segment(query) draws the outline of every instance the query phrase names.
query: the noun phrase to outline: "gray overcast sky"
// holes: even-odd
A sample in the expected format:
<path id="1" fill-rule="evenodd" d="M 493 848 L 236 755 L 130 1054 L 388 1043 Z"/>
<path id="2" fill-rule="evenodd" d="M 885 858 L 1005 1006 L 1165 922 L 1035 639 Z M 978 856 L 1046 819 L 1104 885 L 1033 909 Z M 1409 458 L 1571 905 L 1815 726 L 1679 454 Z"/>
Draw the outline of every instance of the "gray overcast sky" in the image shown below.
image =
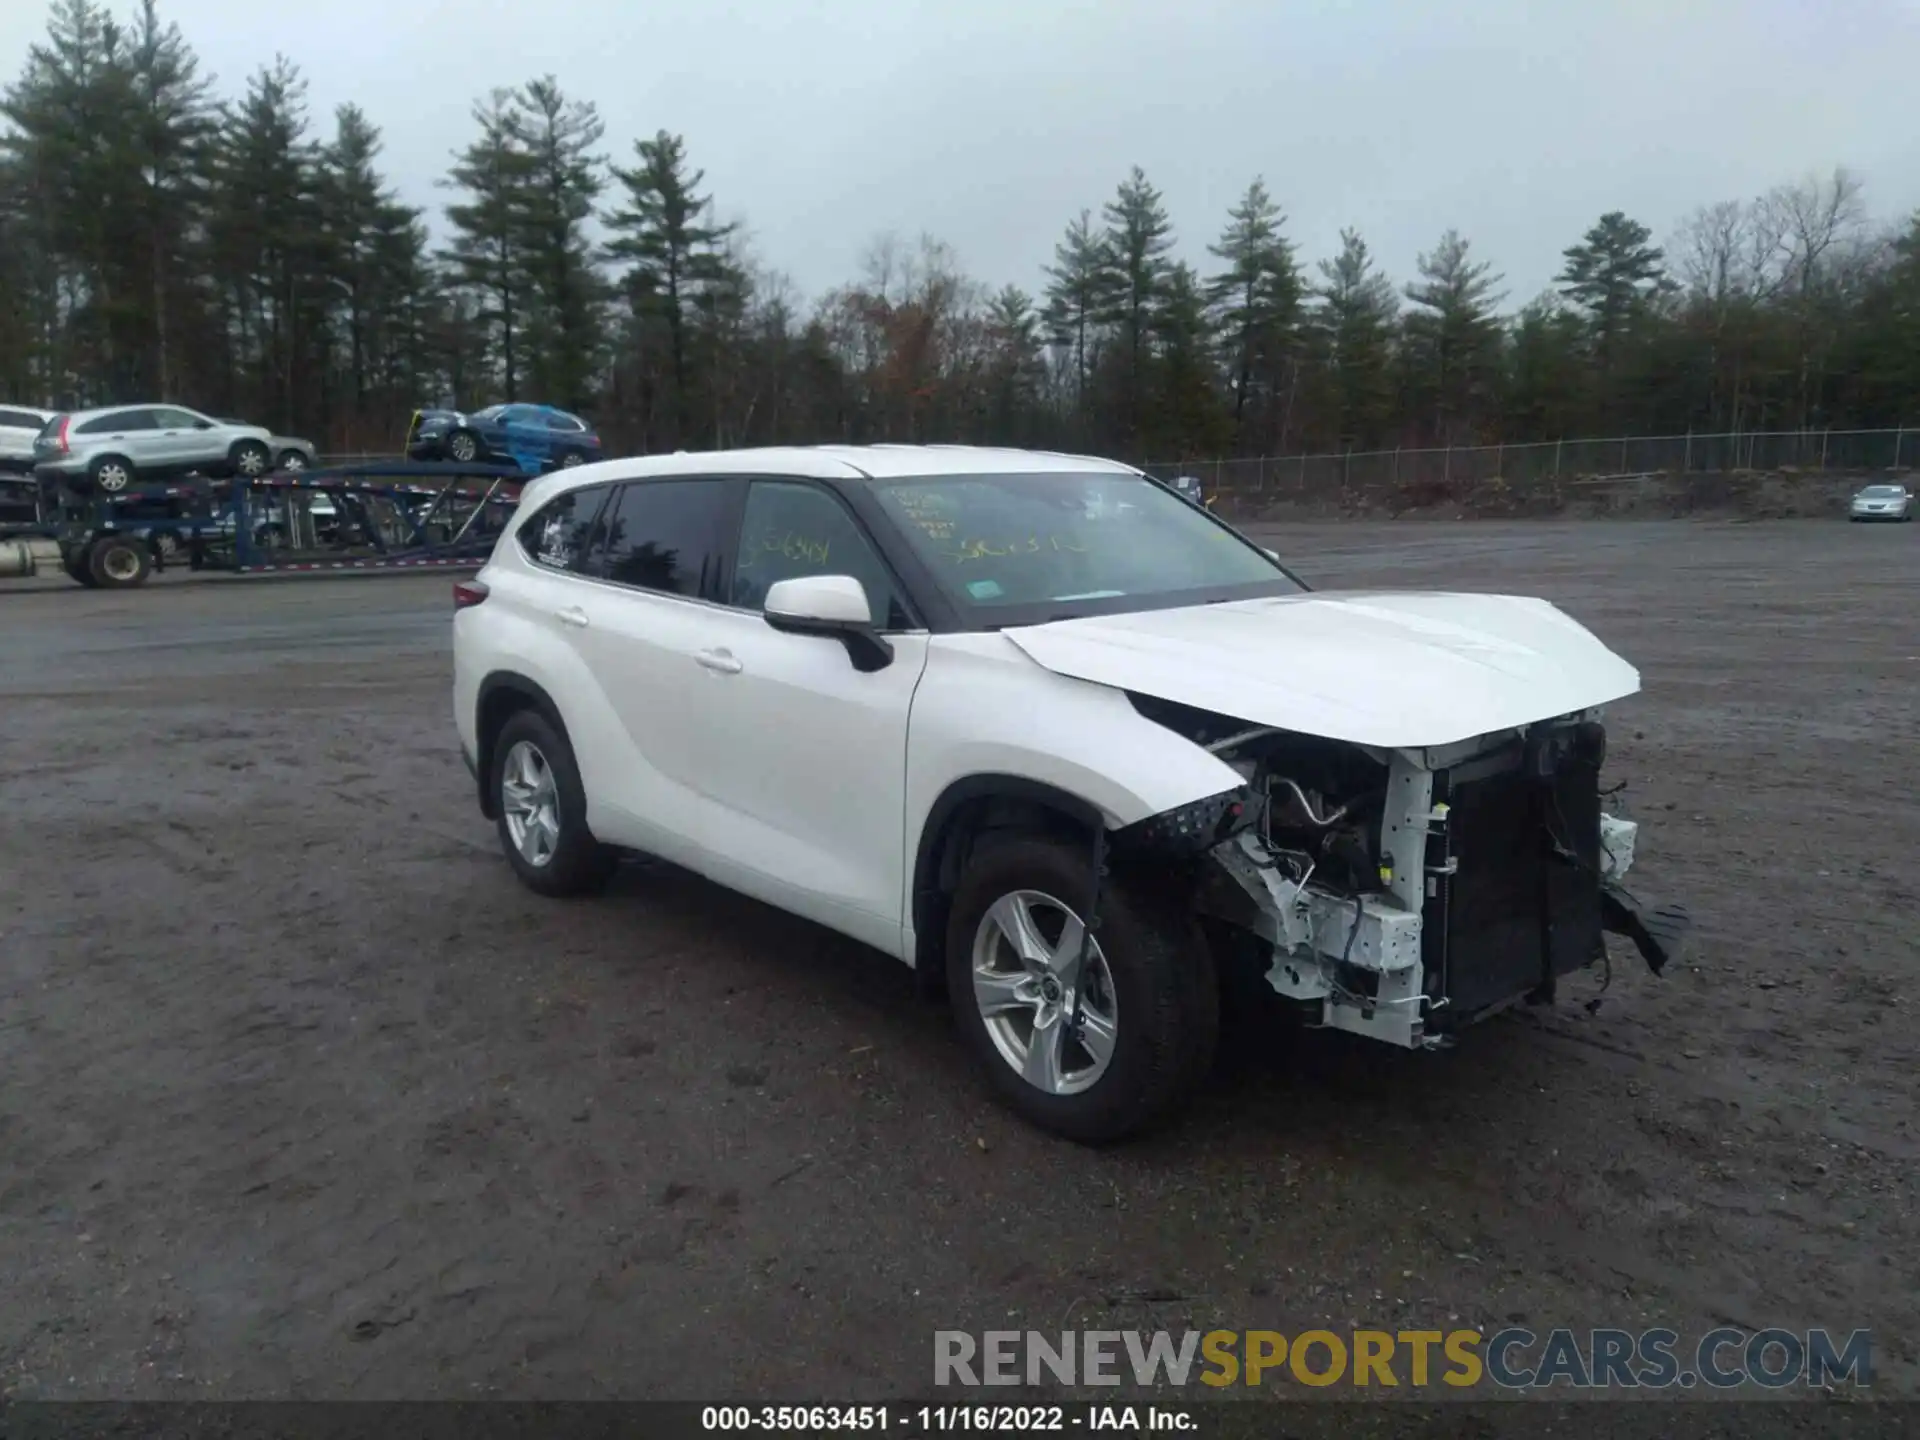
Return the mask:
<path id="1" fill-rule="evenodd" d="M 1917 0 L 1468 0 L 1464 5 L 1224 0 L 678 0 L 161 0 L 229 95 L 278 51 L 302 65 L 322 128 L 337 102 L 358 102 L 385 131 L 387 173 L 406 199 L 438 209 L 448 154 L 472 135 L 469 106 L 485 90 L 552 71 L 569 94 L 597 102 L 616 155 L 661 127 L 682 133 L 723 213 L 748 221 L 757 255 L 812 295 L 853 276 L 876 234 L 929 232 L 949 242 L 977 279 L 1037 289 L 1063 224 L 1082 207 L 1098 209 L 1134 162 L 1164 191 L 1186 257 L 1200 264 L 1230 202 L 1260 173 L 1288 212 L 1288 231 L 1307 263 L 1331 253 L 1342 225 L 1357 226 L 1398 283 L 1446 227 L 1458 227 L 1505 274 L 1513 305 L 1550 285 L 1562 251 L 1605 209 L 1622 208 L 1665 238 L 1685 211 L 1846 163 L 1863 176 L 1875 217 L 1896 218 L 1920 205 L 1920 133 L 1910 107 L 1920 35 Z M 0 77 L 17 76 L 35 27 L 0 25 Z M 30 19 L 36 0 L 0 0 L 8 18 Z"/>

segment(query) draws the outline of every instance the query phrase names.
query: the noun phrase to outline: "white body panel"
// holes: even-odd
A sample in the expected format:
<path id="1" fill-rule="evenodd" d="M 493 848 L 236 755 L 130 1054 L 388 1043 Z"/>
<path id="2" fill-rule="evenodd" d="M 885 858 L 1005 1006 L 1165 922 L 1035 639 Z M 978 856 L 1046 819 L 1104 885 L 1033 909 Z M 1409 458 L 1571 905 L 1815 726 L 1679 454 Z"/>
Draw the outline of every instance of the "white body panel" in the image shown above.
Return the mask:
<path id="1" fill-rule="evenodd" d="M 909 713 L 929 654 L 924 634 L 892 635 L 893 663 L 869 674 L 856 670 L 840 640 L 778 632 L 754 613 L 706 607 L 699 628 L 702 650 L 724 664 L 700 670 L 673 698 L 691 716 L 700 770 L 687 778 L 699 802 L 703 870 L 714 880 L 895 954 L 900 952 L 907 857 L 901 827 L 907 773 Z"/>
<path id="2" fill-rule="evenodd" d="M 1116 690 L 1050 674 L 1032 663 L 1005 635 L 988 633 L 936 636 L 913 706 L 906 759 L 905 816 L 901 834 L 908 865 L 903 882 L 911 885 L 911 862 L 931 810 L 950 785 L 974 776 L 1008 776 L 1052 786 L 1091 804 L 1113 829 L 1240 785 L 1242 777 L 1224 762 L 1142 715 Z M 906 929 L 899 949 L 911 962 L 915 948 L 908 894 L 902 889 L 901 904 Z"/>
<path id="3" fill-rule="evenodd" d="M 1639 689 L 1638 672 L 1572 619 L 1543 599 L 1473 594 L 1345 594 L 1319 592 L 1196 607 L 1086 618 L 1007 630 L 1008 637 L 1048 670 L 1105 685 L 1125 688 L 1276 728 L 1385 748 L 1435 747 L 1617 700 Z"/>

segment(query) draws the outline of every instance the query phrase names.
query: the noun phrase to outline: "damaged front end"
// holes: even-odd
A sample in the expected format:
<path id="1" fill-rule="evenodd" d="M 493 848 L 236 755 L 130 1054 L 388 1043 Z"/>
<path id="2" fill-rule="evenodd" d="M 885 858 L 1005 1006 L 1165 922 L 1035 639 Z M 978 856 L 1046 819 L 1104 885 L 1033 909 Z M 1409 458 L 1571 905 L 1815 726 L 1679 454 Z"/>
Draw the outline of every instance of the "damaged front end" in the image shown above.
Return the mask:
<path id="1" fill-rule="evenodd" d="M 1244 777 L 1240 787 L 1127 827 L 1113 836 L 1117 849 L 1192 863 L 1195 910 L 1234 933 L 1259 960 L 1267 986 L 1306 1011 L 1309 1022 L 1413 1048 L 1445 1044 L 1460 1028 L 1522 1000 L 1551 1001 L 1560 978 L 1604 958 L 1606 932 L 1628 937 L 1658 975 L 1688 929 L 1684 910 L 1643 908 L 1620 884 L 1633 859 L 1636 826 L 1603 812 L 1600 779 L 1607 741 L 1597 711 L 1580 712 L 1441 748 L 1381 749 L 1258 726 L 1136 694 L 1135 708 L 1219 757 Z"/>

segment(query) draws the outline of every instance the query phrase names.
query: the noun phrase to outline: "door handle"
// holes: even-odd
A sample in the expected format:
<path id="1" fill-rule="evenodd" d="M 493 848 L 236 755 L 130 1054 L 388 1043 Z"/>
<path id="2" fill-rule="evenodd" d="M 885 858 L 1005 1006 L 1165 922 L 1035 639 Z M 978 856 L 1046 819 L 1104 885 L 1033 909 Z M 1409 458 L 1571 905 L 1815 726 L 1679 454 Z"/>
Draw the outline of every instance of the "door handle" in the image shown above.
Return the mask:
<path id="1" fill-rule="evenodd" d="M 742 669 L 742 663 L 724 649 L 696 652 L 695 659 L 701 666 L 719 674 L 738 674 Z"/>
<path id="2" fill-rule="evenodd" d="M 577 628 L 586 628 L 589 623 L 588 615 L 578 607 L 569 607 L 555 612 L 555 616 L 562 624 Z"/>

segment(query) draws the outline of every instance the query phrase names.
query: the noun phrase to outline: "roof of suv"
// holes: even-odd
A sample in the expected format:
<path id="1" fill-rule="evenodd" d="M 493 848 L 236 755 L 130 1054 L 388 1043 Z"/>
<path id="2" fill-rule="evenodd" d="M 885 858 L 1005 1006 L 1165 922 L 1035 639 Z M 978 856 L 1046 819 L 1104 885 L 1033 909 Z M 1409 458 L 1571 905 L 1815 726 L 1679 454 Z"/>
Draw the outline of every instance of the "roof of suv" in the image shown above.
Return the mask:
<path id="1" fill-rule="evenodd" d="M 686 452 L 611 460 L 552 473 L 539 484 L 540 493 L 551 494 L 582 484 L 660 476 L 729 474 L 778 475 L 825 479 L 887 479 L 937 475 L 1111 472 L 1118 474 L 1139 474 L 1134 468 L 1109 459 L 1049 452 L 954 445 L 908 445 L 880 444 L 867 446 L 837 445 L 750 448 L 725 451 Z"/>

